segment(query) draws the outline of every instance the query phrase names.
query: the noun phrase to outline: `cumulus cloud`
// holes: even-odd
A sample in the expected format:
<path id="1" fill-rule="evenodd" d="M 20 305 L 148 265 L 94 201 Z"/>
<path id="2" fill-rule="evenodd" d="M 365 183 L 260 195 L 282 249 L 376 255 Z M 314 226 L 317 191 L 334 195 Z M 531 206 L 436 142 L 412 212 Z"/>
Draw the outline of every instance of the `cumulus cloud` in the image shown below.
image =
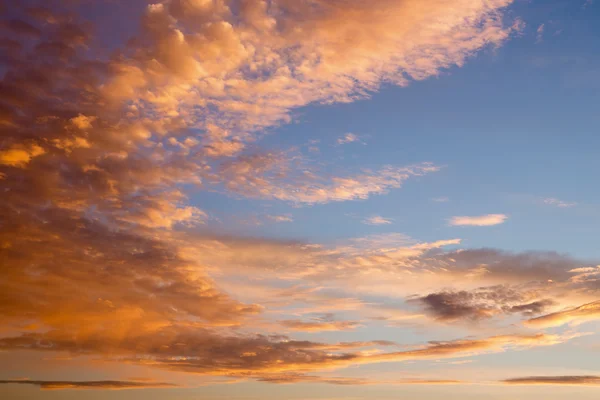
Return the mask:
<path id="1" fill-rule="evenodd" d="M 498 225 L 504 223 L 509 216 L 502 214 L 486 214 L 488 215 L 476 216 L 458 216 L 452 217 L 449 221 L 450 226 L 489 226 Z"/>

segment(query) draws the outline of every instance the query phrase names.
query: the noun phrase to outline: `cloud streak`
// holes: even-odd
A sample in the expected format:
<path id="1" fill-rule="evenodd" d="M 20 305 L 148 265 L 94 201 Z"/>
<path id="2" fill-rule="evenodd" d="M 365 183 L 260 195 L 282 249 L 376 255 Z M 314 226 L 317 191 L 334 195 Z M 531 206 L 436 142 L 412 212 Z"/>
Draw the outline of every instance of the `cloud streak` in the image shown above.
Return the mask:
<path id="1" fill-rule="evenodd" d="M 452 217 L 449 221 L 449 226 L 492 226 L 501 224 L 505 222 L 508 218 L 508 216 L 504 214 L 486 214 L 488 215 L 476 216 L 458 216 Z"/>
<path id="2" fill-rule="evenodd" d="M 530 319 L 525 324 L 532 327 L 541 327 L 545 328 L 564 325 L 570 323 L 581 323 L 597 319 L 600 319 L 600 301 L 596 301 L 591 303 L 586 304 L 573 308 L 553 313 Z"/>
<path id="3" fill-rule="evenodd" d="M 43 390 L 114 390 L 137 389 L 162 388 L 168 388 L 177 387 L 177 385 L 169 383 L 157 382 L 122 381 L 107 380 L 101 381 L 55 381 L 33 380 L 24 379 L 22 380 L 0 380 L 0 384 L 30 385 L 37 386 Z"/>
<path id="4" fill-rule="evenodd" d="M 596 386 L 600 385 L 600 376 L 585 375 L 583 376 L 537 376 L 513 378 L 502 381 L 503 383 L 513 385 L 571 385 L 592 386 Z"/>

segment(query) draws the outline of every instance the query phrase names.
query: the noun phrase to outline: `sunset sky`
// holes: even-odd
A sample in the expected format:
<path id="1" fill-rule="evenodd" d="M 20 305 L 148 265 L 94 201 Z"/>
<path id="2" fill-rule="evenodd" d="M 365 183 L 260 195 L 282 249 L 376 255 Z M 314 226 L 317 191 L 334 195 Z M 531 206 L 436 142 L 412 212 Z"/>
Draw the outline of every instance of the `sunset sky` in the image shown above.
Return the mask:
<path id="1" fill-rule="evenodd" d="M 600 0 L 0 0 L 0 399 L 183 400 L 460 400 L 600 399 L 600 231 Z"/>

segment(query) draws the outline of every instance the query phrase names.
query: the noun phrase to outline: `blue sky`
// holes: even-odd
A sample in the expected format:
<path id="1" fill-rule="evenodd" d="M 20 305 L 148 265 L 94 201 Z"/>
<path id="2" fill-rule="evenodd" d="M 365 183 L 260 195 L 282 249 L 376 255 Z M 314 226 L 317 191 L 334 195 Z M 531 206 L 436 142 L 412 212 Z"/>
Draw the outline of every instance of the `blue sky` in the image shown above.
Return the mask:
<path id="1" fill-rule="evenodd" d="M 294 123 L 274 129 L 260 144 L 273 149 L 302 148 L 311 158 L 337 169 L 375 168 L 387 164 L 407 165 L 428 161 L 444 167 L 441 172 L 407 183 L 402 189 L 361 201 L 294 208 L 278 202 L 251 202 L 232 200 L 220 195 L 207 195 L 206 204 L 216 212 L 226 213 L 233 208 L 251 213 L 280 212 L 297 216 L 295 224 L 267 224 L 258 229 L 267 236 L 306 240 L 324 240 L 368 234 L 400 231 L 423 241 L 461 236 L 468 247 L 496 246 L 509 250 L 551 250 L 588 258 L 599 257 L 595 243 L 600 215 L 597 188 L 592 183 L 599 166 L 596 150 L 600 140 L 595 133 L 600 120 L 597 112 L 600 63 L 597 57 L 600 31 L 597 25 L 598 7 L 592 4 L 584 8 L 576 2 L 518 2 L 510 12 L 520 16 L 527 24 L 520 35 L 499 48 L 483 50 L 463 66 L 442 71 L 439 76 L 402 87 L 386 85 L 367 99 L 347 104 L 308 106 L 296 111 Z M 448 229 L 446 220 L 452 215 L 502 213 L 509 215 L 508 223 L 483 232 L 477 228 Z M 360 222 L 371 215 L 380 215 L 394 220 L 392 225 L 366 226 Z M 547 197 L 577 203 L 577 207 L 559 208 L 542 204 Z M 338 146 L 337 140 L 348 133 L 355 133 L 361 141 Z M 307 152 L 309 140 L 317 140 L 318 155 Z M 545 28 L 539 40 L 537 30 L 542 24 Z M 440 198 L 447 198 L 448 202 L 434 202 Z"/>

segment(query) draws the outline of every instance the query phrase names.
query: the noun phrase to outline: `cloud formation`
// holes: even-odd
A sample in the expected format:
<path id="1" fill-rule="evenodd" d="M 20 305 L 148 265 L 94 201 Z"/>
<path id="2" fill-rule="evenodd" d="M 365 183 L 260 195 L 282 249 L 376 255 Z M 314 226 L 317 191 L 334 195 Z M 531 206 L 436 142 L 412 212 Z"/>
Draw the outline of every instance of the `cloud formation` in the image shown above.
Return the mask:
<path id="1" fill-rule="evenodd" d="M 359 141 L 359 137 L 355 134 L 351 133 L 348 133 L 343 136 L 337 139 L 337 144 L 339 145 L 356 142 Z"/>
<path id="2" fill-rule="evenodd" d="M 461 244 L 458 238 L 420 243 L 402 235 L 380 235 L 326 244 L 220 236 L 198 229 L 210 216 L 202 207 L 189 204 L 187 190 L 216 191 L 234 197 L 310 205 L 367 199 L 402 187 L 407 181 L 439 171 L 438 165 L 426 162 L 406 166 L 384 165 L 370 169 L 326 171 L 296 149 L 262 149 L 260 140 L 279 125 L 291 121 L 294 110 L 312 104 L 327 104 L 365 98 L 384 84 L 402 85 L 436 76 L 448 68 L 462 65 L 477 52 L 502 45 L 522 24 L 504 17 L 511 0 L 361 1 L 284 0 L 204 1 L 172 0 L 145 5 L 136 37 L 115 44 L 114 53 L 102 57 L 91 36 L 92 29 L 65 6 L 56 10 L 9 7 L 17 14 L 0 28 L 12 38 L 2 42 L 3 77 L 0 86 L 0 178 L 2 183 L 0 239 L 2 279 L 0 283 L 0 350 L 62 352 L 182 372 L 283 383 L 308 381 L 335 384 L 371 384 L 367 380 L 306 375 L 319 370 L 385 362 L 449 359 L 563 343 L 573 334 L 512 334 L 429 342 L 395 351 L 398 344 L 377 340 L 354 342 L 301 341 L 276 333 L 280 329 L 305 332 L 351 330 L 368 321 L 393 323 L 415 319 L 467 320 L 506 314 L 535 315 L 555 304 L 536 294 L 541 288 L 556 296 L 576 287 L 585 295 L 594 295 L 595 272 L 579 261 L 552 254 L 508 254 L 493 250 L 443 250 Z M 29 381 L 2 381 L 50 389 L 163 387 L 169 384 L 120 381 Z M 413 300 L 425 309 L 422 315 L 387 304 L 374 304 L 360 298 L 404 299 L 416 291 L 427 294 Z M 494 225 L 507 219 L 503 214 L 458 218 L 458 225 Z M 354 314 L 346 319 L 307 320 L 307 314 L 343 311 Z M 245 291 L 226 290 L 240 276 L 262 301 L 255 303 Z M 456 383 L 450 380 L 410 379 L 384 382 L 402 384 Z M 288 222 L 292 218 L 285 214 L 267 216 L 274 222 Z M 387 225 L 391 220 L 375 215 L 366 222 Z M 119 2 L 107 2 L 107 14 L 118 12 Z M 348 144 L 358 138 L 348 133 L 341 141 Z"/>
<path id="3" fill-rule="evenodd" d="M 449 221 L 450 226 L 489 226 L 498 225 L 504 223 L 509 216 L 502 214 L 488 214 L 481 216 L 458 216 L 452 217 Z"/>
<path id="4" fill-rule="evenodd" d="M 556 198 L 544 198 L 542 201 L 544 204 L 557 207 L 560 208 L 569 208 L 577 206 L 577 203 L 564 201 Z"/>
<path id="5" fill-rule="evenodd" d="M 367 218 L 363 221 L 365 224 L 372 225 L 382 225 L 391 224 L 393 220 L 376 215 Z"/>
<path id="6" fill-rule="evenodd" d="M 476 321 L 482 319 L 488 319 L 500 314 L 521 314 L 525 316 L 540 314 L 549 307 L 555 304 L 552 299 L 535 299 L 542 294 L 533 291 L 528 293 L 499 285 L 494 287 L 480 288 L 472 291 L 468 291 L 431 293 L 426 296 L 412 299 L 410 301 L 422 304 L 427 312 L 431 314 L 437 319 L 448 322 L 460 319 L 466 319 Z"/>
<path id="7" fill-rule="evenodd" d="M 514 385 L 570 385 L 595 386 L 600 385 L 600 376 L 586 375 L 582 376 L 537 376 L 514 378 L 504 380 L 502 383 Z"/>
<path id="8" fill-rule="evenodd" d="M 544 327 L 544 328 L 564 325 L 568 323 L 581 323 L 596 319 L 600 319 L 600 301 L 596 301 L 591 303 L 586 304 L 573 308 L 545 315 L 535 318 L 530 319 L 525 323 L 529 326 L 536 327 Z"/>
<path id="9" fill-rule="evenodd" d="M 77 389 L 100 390 L 113 390 L 136 389 L 161 388 L 168 388 L 177 387 L 177 385 L 168 383 L 156 382 L 124 381 L 115 381 L 111 380 L 99 381 L 43 381 L 23 379 L 24 380 L 0 380 L 0 384 L 7 384 L 30 385 L 37 386 L 43 390 L 68 390 Z"/>

